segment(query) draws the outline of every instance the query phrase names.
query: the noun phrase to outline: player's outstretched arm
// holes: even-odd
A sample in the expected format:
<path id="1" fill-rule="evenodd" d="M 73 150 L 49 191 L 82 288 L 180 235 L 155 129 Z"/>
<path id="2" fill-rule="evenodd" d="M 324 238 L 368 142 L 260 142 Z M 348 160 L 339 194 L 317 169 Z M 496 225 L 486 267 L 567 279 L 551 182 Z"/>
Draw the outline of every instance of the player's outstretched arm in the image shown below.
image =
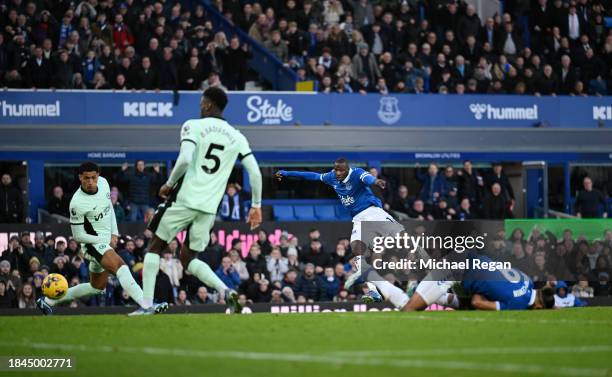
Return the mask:
<path id="1" fill-rule="evenodd" d="M 496 302 L 487 300 L 484 296 L 478 294 L 474 294 L 471 301 L 473 307 L 477 310 L 499 310 L 498 307 L 498 303 Z"/>
<path id="2" fill-rule="evenodd" d="M 257 162 L 254 156 L 250 154 L 241 161 L 249 176 L 249 181 L 251 188 L 251 208 L 248 215 L 247 221 L 251 226 L 251 230 L 257 228 L 262 222 L 261 204 L 262 192 L 262 176 Z"/>
<path id="3" fill-rule="evenodd" d="M 275 177 L 280 181 L 286 177 L 293 177 L 313 181 L 320 181 L 322 174 L 318 173 L 311 172 L 295 171 L 290 171 L 280 170 L 275 173 Z"/>

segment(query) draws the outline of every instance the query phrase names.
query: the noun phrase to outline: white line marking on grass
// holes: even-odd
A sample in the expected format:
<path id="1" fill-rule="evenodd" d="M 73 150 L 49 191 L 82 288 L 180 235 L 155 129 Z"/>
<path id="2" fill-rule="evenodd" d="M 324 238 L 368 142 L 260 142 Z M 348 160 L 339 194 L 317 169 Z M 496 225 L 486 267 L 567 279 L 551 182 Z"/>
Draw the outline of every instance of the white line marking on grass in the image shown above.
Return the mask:
<path id="1" fill-rule="evenodd" d="M 354 356 L 374 356 L 378 357 L 391 356 L 431 356 L 454 355 L 476 355 L 499 354 L 503 355 L 516 354 L 530 354 L 534 353 L 541 354 L 570 353 L 589 353 L 612 352 L 612 345 L 595 345 L 591 346 L 554 346 L 550 347 L 546 346 L 540 347 L 497 347 L 475 348 L 452 348 L 430 349 L 398 350 L 352 351 L 333 352 L 332 354 L 343 357 Z"/>
<path id="2" fill-rule="evenodd" d="M 81 344 L 73 344 L 29 343 L 25 339 L 24 342 L 0 342 L 0 346 L 21 347 L 97 353 L 113 353 L 122 352 L 165 356 L 169 355 L 198 358 L 227 359 L 227 358 L 243 360 L 297 362 L 343 365 L 388 366 L 402 368 L 440 369 L 495 372 L 576 377 L 605 377 L 609 369 L 569 367 L 510 363 L 483 363 L 460 361 L 425 360 L 421 359 L 395 360 L 368 358 L 344 357 L 331 354 L 327 355 L 319 355 L 307 353 L 280 353 L 258 352 L 228 351 L 202 351 L 187 349 L 149 347 L 111 346 L 92 346 Z"/>
<path id="3" fill-rule="evenodd" d="M 445 320 L 452 319 L 453 321 L 476 322 L 495 322 L 518 323 L 524 324 L 526 323 L 550 324 L 595 325 L 607 325 L 612 326 L 612 321 L 581 319 L 537 319 L 529 318 L 527 323 L 526 319 L 505 318 L 493 317 L 478 317 L 444 316 L 430 316 L 422 314 L 417 315 L 407 312 L 405 316 L 390 316 L 382 315 L 379 313 L 347 313 L 352 316 L 362 316 L 366 318 L 374 318 L 378 317 L 388 319 L 404 319 L 408 320 L 412 319 L 417 320 Z"/>

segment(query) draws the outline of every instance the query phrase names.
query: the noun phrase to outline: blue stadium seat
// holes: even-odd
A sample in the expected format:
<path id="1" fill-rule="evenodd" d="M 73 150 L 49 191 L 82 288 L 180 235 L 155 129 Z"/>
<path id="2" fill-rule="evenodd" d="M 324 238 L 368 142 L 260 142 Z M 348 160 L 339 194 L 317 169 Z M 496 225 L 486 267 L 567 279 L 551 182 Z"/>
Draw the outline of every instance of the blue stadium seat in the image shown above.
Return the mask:
<path id="1" fill-rule="evenodd" d="M 294 213 L 294 211 L 293 206 L 289 205 L 274 205 L 273 207 L 273 211 L 274 219 L 277 221 L 295 221 L 296 219 Z"/>
<path id="2" fill-rule="evenodd" d="M 318 220 L 325 221 L 338 221 L 335 211 L 334 205 L 317 205 L 314 207 L 315 215 L 318 219 Z"/>
<path id="3" fill-rule="evenodd" d="M 312 205 L 297 205 L 295 206 L 294 207 L 294 211 L 295 217 L 297 220 L 306 221 L 316 221 L 317 219 L 314 213 L 314 209 Z"/>
<path id="4" fill-rule="evenodd" d="M 339 221 L 350 221 L 353 219 L 352 218 L 348 210 L 347 210 L 341 205 L 336 205 L 336 216 Z"/>

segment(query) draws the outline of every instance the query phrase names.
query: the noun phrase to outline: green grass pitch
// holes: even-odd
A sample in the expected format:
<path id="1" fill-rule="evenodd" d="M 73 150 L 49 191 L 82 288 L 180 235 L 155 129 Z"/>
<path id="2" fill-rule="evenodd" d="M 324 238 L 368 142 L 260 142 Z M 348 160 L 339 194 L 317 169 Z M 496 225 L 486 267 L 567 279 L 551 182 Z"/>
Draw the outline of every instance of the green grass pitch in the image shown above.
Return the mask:
<path id="1" fill-rule="evenodd" d="M 162 315 L 145 317 L 128 317 L 119 315 L 32 317 L 0 317 L 0 356 L 72 356 L 76 358 L 76 370 L 72 372 L 0 372 L 7 376 L 145 376 L 149 377 L 216 376 L 385 376 L 612 376 L 612 308 L 582 308 L 564 310 L 509 312 L 437 312 L 403 313 L 395 312 L 231 315 L 201 314 Z"/>

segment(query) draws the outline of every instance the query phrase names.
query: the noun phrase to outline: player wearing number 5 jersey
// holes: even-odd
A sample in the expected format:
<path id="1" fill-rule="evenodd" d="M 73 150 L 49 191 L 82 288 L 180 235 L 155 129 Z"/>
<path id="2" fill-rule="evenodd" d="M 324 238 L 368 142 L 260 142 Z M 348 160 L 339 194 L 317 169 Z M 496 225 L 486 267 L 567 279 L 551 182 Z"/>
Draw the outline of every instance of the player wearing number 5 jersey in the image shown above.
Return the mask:
<path id="1" fill-rule="evenodd" d="M 239 311 L 237 293 L 227 287 L 207 264 L 196 257 L 197 253 L 203 251 L 208 244 L 210 231 L 213 226 L 217 211 L 235 162 L 239 160 L 248 172 L 252 195 L 251 207 L 247 220 L 253 229 L 261 224 L 261 200 L 262 180 L 258 165 L 252 153 L 247 139 L 223 119 L 222 114 L 228 100 L 224 90 L 213 87 L 205 90 L 201 103 L 201 119 L 187 120 L 182 127 L 180 137 L 181 141 L 180 152 L 173 170 L 167 182 L 160 189 L 160 195 L 167 200 L 159 207 L 149 225 L 154 236 L 144 260 L 143 279 L 144 302 L 148 305 L 152 305 L 156 276 L 159 270 L 160 254 L 179 231 L 187 230 L 187 236 L 180 253 L 180 259 L 184 268 L 207 285 L 218 291 L 232 311 Z M 138 310 L 132 314 L 152 314 L 148 310 Z"/>

